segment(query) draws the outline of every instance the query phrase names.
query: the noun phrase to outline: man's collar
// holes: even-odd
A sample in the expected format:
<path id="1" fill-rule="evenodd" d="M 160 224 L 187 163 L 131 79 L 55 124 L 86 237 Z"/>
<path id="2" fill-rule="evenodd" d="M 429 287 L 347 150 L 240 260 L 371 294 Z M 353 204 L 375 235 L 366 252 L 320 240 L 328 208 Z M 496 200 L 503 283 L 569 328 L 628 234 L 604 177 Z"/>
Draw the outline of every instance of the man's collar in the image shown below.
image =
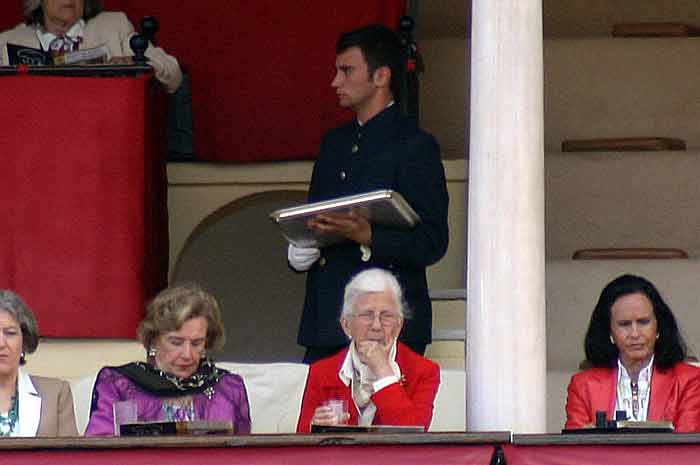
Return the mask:
<path id="1" fill-rule="evenodd" d="M 356 119 L 353 123 L 355 131 L 362 134 L 362 141 L 375 141 L 382 140 L 393 137 L 393 132 L 391 129 L 399 116 L 400 112 L 398 105 L 392 105 L 373 117 L 369 120 L 365 122 L 363 126 L 360 127 Z"/>
<path id="2" fill-rule="evenodd" d="M 367 121 L 369 121 L 371 121 L 378 116 L 383 113 L 385 112 L 383 111 L 393 106 L 395 102 L 394 100 L 391 100 L 384 108 L 381 112 L 375 115 Z M 364 122 L 362 121 L 358 118 L 356 118 L 356 123 L 357 121 L 358 126 L 362 127 L 368 122 L 366 121 Z"/>

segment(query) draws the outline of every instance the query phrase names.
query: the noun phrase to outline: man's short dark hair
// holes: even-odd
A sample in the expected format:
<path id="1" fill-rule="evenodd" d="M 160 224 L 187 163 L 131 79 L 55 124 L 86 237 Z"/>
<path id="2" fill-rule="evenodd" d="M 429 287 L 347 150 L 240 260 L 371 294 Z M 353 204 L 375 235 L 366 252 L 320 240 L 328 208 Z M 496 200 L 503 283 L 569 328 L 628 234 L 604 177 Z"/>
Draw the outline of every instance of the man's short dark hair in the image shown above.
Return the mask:
<path id="1" fill-rule="evenodd" d="M 405 52 L 400 40 L 396 33 L 383 25 L 371 25 L 341 34 L 336 45 L 336 53 L 340 54 L 353 47 L 358 47 L 368 65 L 370 78 L 376 70 L 384 66 L 390 67 L 391 72 L 391 81 L 390 86 L 394 100 L 398 102 L 401 91 L 401 85 L 405 70 Z"/>

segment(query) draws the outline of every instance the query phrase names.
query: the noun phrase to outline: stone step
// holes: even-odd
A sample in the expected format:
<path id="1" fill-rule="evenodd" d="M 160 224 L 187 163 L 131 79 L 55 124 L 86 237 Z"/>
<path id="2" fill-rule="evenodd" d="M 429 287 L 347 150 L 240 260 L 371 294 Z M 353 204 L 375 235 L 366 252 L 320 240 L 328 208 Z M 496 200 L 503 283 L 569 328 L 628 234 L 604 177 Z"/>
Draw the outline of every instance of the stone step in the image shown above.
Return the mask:
<path id="1" fill-rule="evenodd" d="M 465 335 L 466 289 L 436 289 L 430 291 L 430 295 L 433 306 L 433 341 L 464 341 Z"/>
<path id="2" fill-rule="evenodd" d="M 464 366 L 464 352 L 466 299 L 466 289 L 436 289 L 429 291 L 433 306 L 433 342 L 427 347 L 426 356 L 435 361 L 443 368 L 463 370 Z"/>

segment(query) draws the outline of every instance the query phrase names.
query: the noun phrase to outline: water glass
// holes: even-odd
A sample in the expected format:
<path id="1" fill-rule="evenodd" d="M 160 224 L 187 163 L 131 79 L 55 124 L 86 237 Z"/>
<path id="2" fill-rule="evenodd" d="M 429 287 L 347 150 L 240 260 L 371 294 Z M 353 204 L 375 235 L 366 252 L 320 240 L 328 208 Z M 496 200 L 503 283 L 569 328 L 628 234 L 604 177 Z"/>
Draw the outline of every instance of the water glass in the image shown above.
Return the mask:
<path id="1" fill-rule="evenodd" d="M 118 401 L 113 403 L 114 433 L 116 436 L 120 436 L 120 426 L 123 424 L 133 424 L 138 422 L 138 409 L 137 402 L 133 400 L 127 400 L 125 401 Z"/>
<path id="2" fill-rule="evenodd" d="M 326 407 L 330 407 L 333 411 L 335 417 L 334 424 L 346 424 L 349 418 L 348 402 L 343 399 L 328 399 L 324 401 L 323 400 L 322 405 Z"/>

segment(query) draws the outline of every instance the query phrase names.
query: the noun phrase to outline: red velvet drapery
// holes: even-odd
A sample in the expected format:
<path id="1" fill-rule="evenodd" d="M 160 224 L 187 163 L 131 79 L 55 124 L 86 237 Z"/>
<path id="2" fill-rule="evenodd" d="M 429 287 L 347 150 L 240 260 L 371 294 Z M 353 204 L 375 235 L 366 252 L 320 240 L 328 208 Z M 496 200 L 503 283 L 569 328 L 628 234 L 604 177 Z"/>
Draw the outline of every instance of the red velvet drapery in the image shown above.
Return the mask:
<path id="1" fill-rule="evenodd" d="M 371 23 L 384 23 L 393 27 L 406 9 L 406 0 L 356 0 L 352 2 L 329 0 L 261 0 L 249 1 L 209 0 L 205 2 L 181 1 L 175 6 L 170 0 L 109 0 L 109 8 L 125 10 L 136 25 L 144 15 L 154 15 L 160 20 L 161 28 L 158 38 L 161 45 L 178 58 L 191 74 L 197 150 L 200 159 L 215 161 L 263 161 L 313 158 L 324 131 L 347 120 L 351 115 L 338 108 L 335 93 L 329 86 L 334 72 L 335 43 L 340 32 Z"/>
<path id="2" fill-rule="evenodd" d="M 161 219 L 165 206 L 161 189 L 164 177 L 162 152 L 158 150 L 158 124 L 154 124 L 152 86 L 147 77 L 100 78 L 17 75 L 0 77 L 1 128 L 0 157 L 3 168 L 3 194 L 0 198 L 0 208 L 6 219 L 0 231 L 0 288 L 13 289 L 25 298 L 35 312 L 42 336 L 133 338 L 143 313 L 144 303 L 163 282 L 165 275 L 164 251 L 157 240 L 165 238 Z"/>

